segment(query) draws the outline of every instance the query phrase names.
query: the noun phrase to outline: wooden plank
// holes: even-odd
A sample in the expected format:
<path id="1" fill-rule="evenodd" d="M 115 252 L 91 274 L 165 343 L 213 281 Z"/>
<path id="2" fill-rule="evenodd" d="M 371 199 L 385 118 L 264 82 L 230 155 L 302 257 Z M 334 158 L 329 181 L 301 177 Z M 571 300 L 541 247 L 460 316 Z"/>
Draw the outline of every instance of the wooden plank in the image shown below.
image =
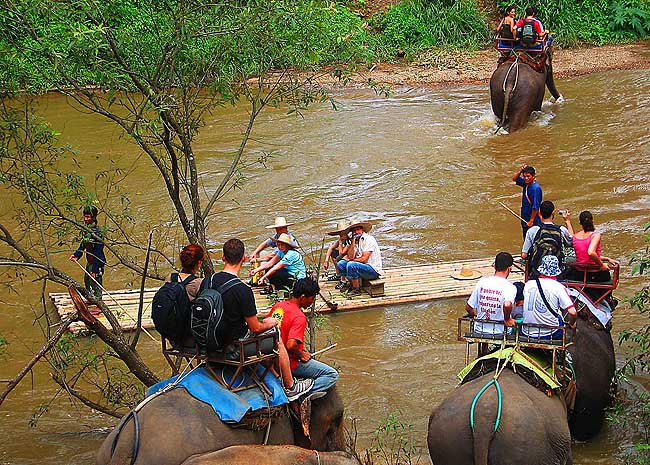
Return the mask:
<path id="1" fill-rule="evenodd" d="M 433 264 L 411 265 L 384 269 L 380 279 L 384 284 L 384 293 L 380 296 L 371 297 L 367 295 L 356 296 L 351 298 L 335 289 L 336 282 L 320 281 L 322 295 L 338 305 L 337 312 L 363 309 L 380 306 L 394 305 L 468 296 L 473 289 L 478 279 L 470 280 L 456 280 L 450 276 L 464 265 L 481 272 L 484 277 L 493 274 L 493 258 L 458 260 Z M 140 290 L 121 289 L 109 292 L 112 297 L 105 296 L 104 301 L 117 315 L 121 326 L 126 330 L 134 330 L 136 325 L 135 321 L 139 304 Z M 61 317 L 75 310 L 68 293 L 50 293 L 49 297 Z M 154 327 L 150 314 L 151 301 L 158 288 L 147 288 L 143 295 L 144 302 L 143 327 L 150 330 Z M 269 311 L 273 303 L 268 296 L 259 295 L 262 288 L 253 288 L 258 314 L 263 315 Z M 325 304 L 323 299 L 319 297 L 316 302 L 316 311 L 320 313 L 332 313 L 331 309 Z M 514 269 L 510 276 L 510 281 L 523 280 L 523 273 Z M 69 327 L 72 332 L 84 331 L 85 327 L 82 323 L 75 323 Z M 99 318 L 108 324 L 101 314 Z"/>

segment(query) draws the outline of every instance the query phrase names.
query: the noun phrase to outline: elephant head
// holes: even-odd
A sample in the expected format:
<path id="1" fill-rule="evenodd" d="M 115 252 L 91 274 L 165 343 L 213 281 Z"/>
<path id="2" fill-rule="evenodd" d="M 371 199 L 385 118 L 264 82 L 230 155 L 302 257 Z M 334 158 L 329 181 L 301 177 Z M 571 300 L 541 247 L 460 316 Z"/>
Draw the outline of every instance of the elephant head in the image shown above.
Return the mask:
<path id="1" fill-rule="evenodd" d="M 300 425 L 294 424 L 295 443 L 306 448 L 325 451 L 344 450 L 343 417 L 344 409 L 342 401 L 336 390 L 331 390 L 326 393 L 322 392 L 316 392 L 307 397 L 300 405 Z"/>
<path id="2" fill-rule="evenodd" d="M 266 428 L 255 430 L 231 427 L 221 422 L 210 406 L 194 398 L 184 388 L 176 388 L 155 398 L 145 405 L 137 414 L 137 429 L 138 441 L 134 440 L 136 430 L 133 416 L 126 417 L 119 423 L 125 425 L 110 433 L 98 451 L 97 464 L 177 465 L 193 455 L 206 453 L 241 444 L 263 444 L 267 432 Z M 281 417 L 272 419 L 268 432 L 268 444 L 292 444 L 299 442 L 311 448 L 325 451 L 343 449 L 342 421 L 343 417 L 343 404 L 334 387 L 321 398 L 311 400 L 309 410 L 309 439 L 303 434 L 294 434 L 294 427 L 288 413 Z M 293 422 L 301 429 L 300 422 Z"/>

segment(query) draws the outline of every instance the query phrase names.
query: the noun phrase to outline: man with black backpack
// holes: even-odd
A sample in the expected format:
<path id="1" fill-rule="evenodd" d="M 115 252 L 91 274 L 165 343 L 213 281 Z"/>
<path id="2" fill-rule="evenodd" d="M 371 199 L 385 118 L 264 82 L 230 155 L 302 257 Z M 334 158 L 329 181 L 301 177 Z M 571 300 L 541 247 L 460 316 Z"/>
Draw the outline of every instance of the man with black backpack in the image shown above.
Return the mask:
<path id="1" fill-rule="evenodd" d="M 535 18 L 536 10 L 532 7 L 527 7 L 525 13 L 525 18 L 521 19 L 516 23 L 517 35 L 522 47 L 528 49 L 542 49 L 542 44 L 537 41 L 540 40 L 546 35 L 547 31 L 544 30 L 540 21 Z"/>
<path id="2" fill-rule="evenodd" d="M 553 255 L 557 257 L 561 266 L 564 258 L 563 249 L 566 246 L 570 246 L 572 242 L 571 233 L 566 227 L 554 225 L 553 221 L 555 214 L 555 205 L 550 201 L 543 201 L 540 205 L 539 213 L 541 217 L 541 226 L 533 226 L 527 231 L 524 243 L 522 247 L 521 257 L 528 260 L 528 270 L 531 275 L 535 275 L 537 267 L 541 264 L 542 257 L 546 255 Z M 567 211 L 563 216 L 566 222 Z"/>
<path id="3" fill-rule="evenodd" d="M 233 341 L 246 337 L 250 334 L 260 334 L 278 325 L 277 320 L 269 317 L 260 322 L 257 317 L 257 311 L 253 291 L 239 279 L 239 274 L 245 260 L 243 241 L 235 238 L 227 241 L 223 247 L 224 270 L 204 279 L 198 296 L 192 307 L 192 316 L 191 329 L 198 346 L 209 353 L 219 351 L 227 353 L 231 350 L 230 346 Z M 292 382 L 284 388 L 290 401 L 311 390 L 313 380 L 285 379 L 286 383 Z M 289 359 L 285 352 L 280 354 L 281 369 L 289 369 Z M 219 294 L 218 301 L 213 300 L 215 291 Z"/>

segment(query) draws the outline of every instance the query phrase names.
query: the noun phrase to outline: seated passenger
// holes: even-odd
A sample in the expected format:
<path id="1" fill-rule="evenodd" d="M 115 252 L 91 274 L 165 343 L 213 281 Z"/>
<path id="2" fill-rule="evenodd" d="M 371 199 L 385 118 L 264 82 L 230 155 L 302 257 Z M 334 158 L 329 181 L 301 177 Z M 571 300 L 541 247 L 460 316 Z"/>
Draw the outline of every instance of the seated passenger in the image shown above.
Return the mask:
<path id="1" fill-rule="evenodd" d="M 284 217 L 276 217 L 274 220 L 274 224 L 265 226 L 266 229 L 275 229 L 275 234 L 271 237 L 261 242 L 249 257 L 250 262 L 252 263 L 258 260 L 258 256 L 260 252 L 266 248 L 275 246 L 275 242 L 281 234 L 288 234 L 294 242 L 297 242 L 293 234 L 287 228 L 295 223 L 288 223 Z M 275 257 L 275 251 L 259 259 L 261 261 L 268 261 Z"/>
<path id="2" fill-rule="evenodd" d="M 337 270 L 341 276 L 349 281 L 347 289 L 344 283 L 339 283 L 336 288 L 345 291 L 349 291 L 350 296 L 361 295 L 361 280 L 366 279 L 371 280 L 379 278 L 382 271 L 382 260 L 380 250 L 376 239 L 368 233 L 372 228 L 372 224 L 368 222 L 357 221 L 353 221 L 349 229 L 352 234 L 350 248 L 348 254 L 348 258 L 340 260 L 337 265 Z"/>
<path id="3" fill-rule="evenodd" d="M 328 270 L 330 261 L 331 261 L 335 269 L 335 276 L 327 280 L 336 281 L 341 281 L 341 277 L 336 269 L 338 262 L 343 259 L 347 259 L 347 255 L 351 242 L 349 231 L 349 224 L 344 221 L 337 224 L 337 230 L 326 233 L 331 236 L 338 236 L 337 240 L 331 244 L 328 248 L 323 266 L 324 270 Z"/>
<path id="4" fill-rule="evenodd" d="M 522 48 L 528 50 L 543 50 L 543 44 L 539 41 L 545 36 L 545 32 L 540 21 L 535 18 L 535 14 L 536 10 L 531 7 L 527 7 L 525 14 L 526 14 L 525 18 L 521 19 L 516 23 L 517 37 L 519 40 L 519 44 L 515 48 Z"/>
<path id="5" fill-rule="evenodd" d="M 186 279 L 191 277 L 184 286 L 190 303 L 194 301 L 198 294 L 202 279 L 196 276 L 200 269 L 205 256 L 205 250 L 199 245 L 191 244 L 184 247 L 180 253 L 180 259 L 182 267 L 180 273 L 176 274 L 177 281 L 182 283 Z M 165 282 L 172 282 L 175 272 L 166 277 Z"/>
<path id="6" fill-rule="evenodd" d="M 474 326 L 474 332 L 489 335 L 502 335 L 504 330 L 503 321 L 508 326 L 515 326 L 515 322 L 511 315 L 517 292 L 516 286 L 507 280 L 513 264 L 513 259 L 510 253 L 501 252 L 496 255 L 494 264 L 495 272 L 493 276 L 485 277 L 478 281 L 466 304 L 466 310 L 470 317 L 482 320 L 493 320 L 499 323 L 487 323 L 477 322 Z"/>
<path id="7" fill-rule="evenodd" d="M 587 273 L 587 281 L 592 282 L 607 282 L 611 280 L 611 276 L 607 262 L 615 265 L 619 265 L 617 261 L 605 256 L 601 256 L 601 233 L 595 231 L 592 214 L 588 211 L 580 212 L 579 221 L 581 225 L 581 230 L 576 232 L 573 236 L 573 244 L 576 255 L 576 265 L 592 265 L 598 267 L 600 270 Z M 586 289 L 587 294 L 595 301 L 607 290 L 599 289 Z M 584 272 L 576 269 L 574 269 L 568 278 L 580 281 L 584 279 Z M 570 225 L 570 215 L 567 224 Z"/>
<path id="8" fill-rule="evenodd" d="M 499 48 L 510 48 L 514 46 L 517 34 L 515 18 L 516 11 L 514 5 L 510 5 L 505 10 L 505 15 L 497 27 L 497 34 L 500 39 L 507 39 L 505 40 L 499 40 Z"/>
<path id="9" fill-rule="evenodd" d="M 552 255 L 542 257 L 542 263 L 537 269 L 539 277 L 528 281 L 524 288 L 524 304 L 522 333 L 533 338 L 546 339 L 562 339 L 562 330 L 558 329 L 529 327 L 524 324 L 532 324 L 552 326 L 564 326 L 563 311 L 568 311 L 570 327 L 575 328 L 577 314 L 572 301 L 565 287 L 556 279 L 561 273 L 557 256 Z"/>
<path id="10" fill-rule="evenodd" d="M 275 255 L 272 259 L 262 263 L 260 266 L 250 271 L 250 277 L 261 271 L 266 270 L 258 282 L 261 286 L 267 279 L 273 288 L 264 290 L 264 294 L 285 289 L 291 290 L 296 280 L 301 279 L 306 277 L 306 268 L 301 254 L 297 251 L 298 245 L 287 233 L 283 233 L 276 239 L 277 249 Z"/>
<path id="11" fill-rule="evenodd" d="M 243 242 L 238 239 L 230 239 L 223 245 L 223 257 L 224 267 L 222 271 L 204 279 L 201 288 L 219 289 L 224 284 L 234 281 L 235 285 L 222 293 L 223 309 L 223 324 L 217 325 L 214 336 L 220 347 L 225 347 L 224 352 L 228 353 L 234 350 L 232 342 L 238 339 L 251 337 L 264 332 L 277 326 L 278 322 L 272 318 L 265 318 L 261 323 L 257 317 L 257 310 L 253 293 L 250 287 L 244 284 L 238 277 L 245 259 Z M 313 383 L 309 380 L 296 380 L 283 378 L 285 390 L 288 397 L 296 398 L 310 390 Z M 287 353 L 280 348 L 279 353 L 280 371 L 289 370 L 289 359 Z"/>
<path id="12" fill-rule="evenodd" d="M 332 388 L 338 380 L 338 372 L 333 368 L 312 358 L 310 353 L 304 349 L 304 336 L 307 320 L 303 310 L 311 306 L 320 290 L 318 284 L 310 278 L 304 278 L 297 281 L 292 292 L 292 297 L 288 300 L 276 303 L 272 308 L 268 316 L 278 321 L 280 329 L 281 342 L 288 352 L 290 361 L 290 373 L 282 373 L 283 379 L 287 376 L 291 378 L 295 376 L 308 381 L 314 381 L 310 392 L 326 391 Z M 300 391 L 297 397 L 293 397 L 293 393 L 287 392 L 287 396 L 291 402 L 305 392 Z"/>
<path id="13" fill-rule="evenodd" d="M 538 21 L 543 32 L 542 35 L 545 41 L 544 45 L 545 47 L 549 47 L 552 45 L 553 39 L 548 30 L 546 29 L 541 21 L 538 17 L 538 10 L 535 8 L 533 8 L 534 12 L 534 16 L 537 21 Z"/>
<path id="14" fill-rule="evenodd" d="M 529 274 L 533 275 L 536 269 L 541 262 L 541 257 L 549 253 L 557 256 L 562 266 L 563 254 L 563 247 L 572 245 L 572 236 L 571 231 L 568 227 L 555 225 L 553 221 L 555 214 L 555 205 L 550 201 L 543 201 L 540 205 L 539 214 L 541 218 L 541 226 L 534 225 L 526 231 L 525 239 L 522 247 L 521 258 L 529 260 L 528 267 Z M 562 215 L 566 222 L 570 215 L 568 211 L 564 211 L 566 216 Z"/>

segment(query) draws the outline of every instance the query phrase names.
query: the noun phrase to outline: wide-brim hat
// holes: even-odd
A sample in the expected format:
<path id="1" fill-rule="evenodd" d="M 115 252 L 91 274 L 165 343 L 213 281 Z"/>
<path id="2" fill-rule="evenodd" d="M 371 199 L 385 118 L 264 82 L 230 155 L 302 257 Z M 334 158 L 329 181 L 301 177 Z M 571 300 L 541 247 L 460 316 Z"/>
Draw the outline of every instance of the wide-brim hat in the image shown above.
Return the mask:
<path id="1" fill-rule="evenodd" d="M 450 275 L 453 278 L 459 280 L 469 280 L 476 279 L 482 276 L 481 272 L 473 269 L 466 265 L 462 265 L 460 269 Z"/>
<path id="2" fill-rule="evenodd" d="M 335 236 L 340 235 L 340 234 L 349 230 L 349 224 L 347 221 L 337 222 L 337 229 L 334 231 L 327 232 L 327 234 L 331 236 Z"/>
<path id="3" fill-rule="evenodd" d="M 563 271 L 560 269 L 558 257 L 554 255 L 547 255 L 541 258 L 541 263 L 536 270 L 542 275 L 552 277 L 559 276 Z"/>
<path id="4" fill-rule="evenodd" d="M 372 228 L 372 224 L 370 222 L 357 220 L 351 220 L 348 230 L 352 231 L 356 227 L 360 226 L 363 228 L 365 232 L 369 232 Z"/>
<path id="5" fill-rule="evenodd" d="M 283 233 L 276 239 L 273 239 L 277 242 L 280 242 L 285 244 L 292 248 L 298 248 L 298 245 L 296 241 L 292 240 L 291 236 L 289 234 Z"/>
<path id="6" fill-rule="evenodd" d="M 264 228 L 271 229 L 290 226 L 294 224 L 295 223 L 287 223 L 285 217 L 276 217 L 274 220 L 274 224 L 272 225 L 264 226 L 266 227 Z"/>

